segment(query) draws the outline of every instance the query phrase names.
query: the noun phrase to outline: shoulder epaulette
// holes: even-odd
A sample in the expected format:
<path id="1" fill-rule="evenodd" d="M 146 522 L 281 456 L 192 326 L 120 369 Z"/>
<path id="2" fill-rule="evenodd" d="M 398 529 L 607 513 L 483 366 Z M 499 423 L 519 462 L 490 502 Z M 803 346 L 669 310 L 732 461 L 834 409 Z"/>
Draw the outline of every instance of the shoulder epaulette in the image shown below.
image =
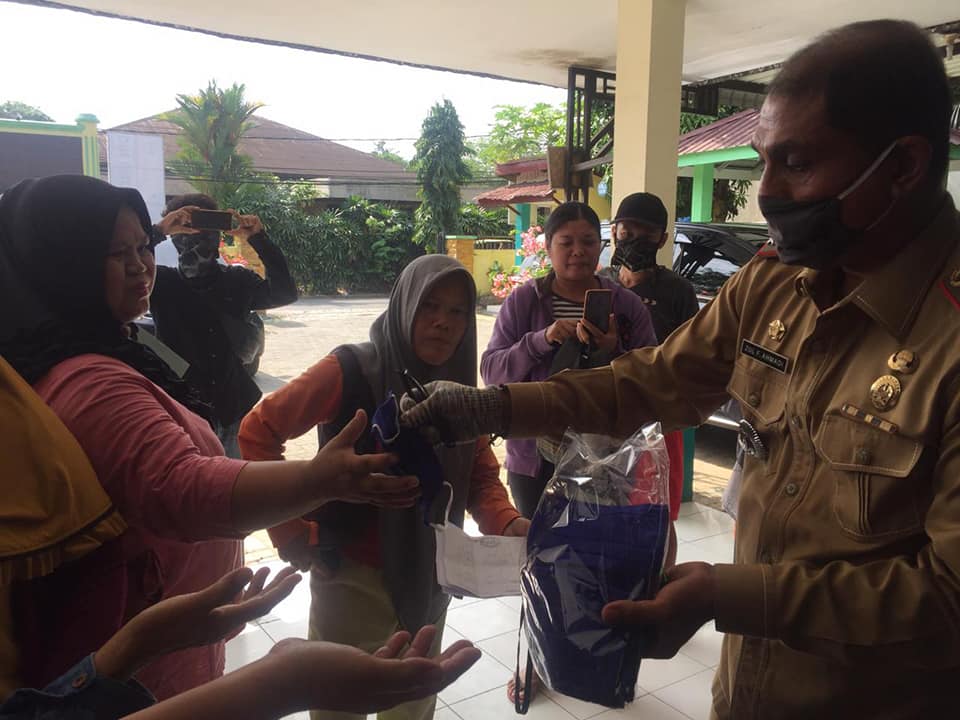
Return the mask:
<path id="1" fill-rule="evenodd" d="M 955 308 L 960 312 L 960 267 L 954 266 L 948 270 L 946 275 L 940 278 L 939 283 L 941 290 Z"/>

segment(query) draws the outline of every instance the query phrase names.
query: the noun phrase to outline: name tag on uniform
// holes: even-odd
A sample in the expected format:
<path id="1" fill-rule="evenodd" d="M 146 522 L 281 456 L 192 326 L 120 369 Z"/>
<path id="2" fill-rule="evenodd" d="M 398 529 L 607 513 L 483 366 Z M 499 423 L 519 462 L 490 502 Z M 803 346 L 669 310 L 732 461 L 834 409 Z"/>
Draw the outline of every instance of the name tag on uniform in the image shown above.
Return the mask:
<path id="1" fill-rule="evenodd" d="M 742 354 L 755 360 L 783 374 L 787 373 L 790 362 L 789 358 L 774 352 L 748 340 L 742 339 L 740 350 Z"/>

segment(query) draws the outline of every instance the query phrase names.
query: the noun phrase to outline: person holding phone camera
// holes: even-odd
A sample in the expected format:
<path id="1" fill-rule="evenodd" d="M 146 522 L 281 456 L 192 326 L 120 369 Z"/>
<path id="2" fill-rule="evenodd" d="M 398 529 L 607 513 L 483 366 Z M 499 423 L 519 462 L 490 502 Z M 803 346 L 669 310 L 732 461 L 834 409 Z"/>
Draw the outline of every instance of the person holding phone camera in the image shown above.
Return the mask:
<path id="1" fill-rule="evenodd" d="M 170 236 L 178 252 L 178 268 L 158 267 L 151 307 L 158 338 L 189 363 L 186 379 L 196 386 L 213 408 L 217 434 L 228 457 L 240 458 L 237 436 L 240 421 L 262 396 L 248 369 L 257 364 L 263 341 L 263 324 L 254 311 L 279 307 L 297 301 L 298 292 L 282 252 L 269 238 L 259 218 L 254 215 L 241 215 L 233 211 L 219 212 L 215 200 L 204 194 L 187 194 L 170 199 L 158 228 Z M 218 261 L 221 233 L 248 241 L 260 257 L 265 269 L 265 278 L 241 266 L 225 266 Z"/>
<path id="2" fill-rule="evenodd" d="M 601 246 L 599 217 L 588 205 L 576 201 L 558 205 L 545 224 L 545 242 L 551 266 L 549 274 L 518 287 L 505 300 L 500 310 L 488 345 L 481 359 L 481 376 L 487 384 L 542 380 L 563 369 L 603 366 L 628 349 L 657 344 L 649 312 L 638 298 L 597 272 Z M 531 518 L 553 468 L 545 467 L 535 440 L 507 440 L 506 466 L 510 488 L 518 508 L 525 517 Z M 585 317 L 585 302 L 588 292 L 602 289 L 608 293 L 605 331 Z"/>

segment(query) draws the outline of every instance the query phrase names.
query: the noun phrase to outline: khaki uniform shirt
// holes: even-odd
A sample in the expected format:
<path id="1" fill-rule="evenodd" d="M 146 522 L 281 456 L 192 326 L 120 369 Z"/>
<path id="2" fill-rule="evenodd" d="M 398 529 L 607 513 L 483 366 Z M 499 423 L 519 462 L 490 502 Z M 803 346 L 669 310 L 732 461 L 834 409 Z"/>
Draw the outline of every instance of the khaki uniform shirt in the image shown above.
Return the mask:
<path id="1" fill-rule="evenodd" d="M 855 291 L 840 299 L 837 275 L 783 265 L 774 257 L 754 259 L 727 282 L 716 299 L 660 346 L 627 353 L 606 369 L 564 373 L 545 383 L 509 386 L 512 410 L 511 436 L 563 431 L 566 426 L 627 436 L 642 422 L 659 419 L 667 430 L 701 423 L 729 394 L 736 398 L 768 449 L 767 459 L 746 458 L 740 502 L 734 564 L 717 566 L 716 628 L 727 633 L 713 691 L 715 718 L 960 718 L 960 246 L 960 219 L 949 198 L 934 220 L 892 262 L 868 275 Z M 911 367 L 892 370 L 887 359 L 902 349 L 916 354 Z"/>

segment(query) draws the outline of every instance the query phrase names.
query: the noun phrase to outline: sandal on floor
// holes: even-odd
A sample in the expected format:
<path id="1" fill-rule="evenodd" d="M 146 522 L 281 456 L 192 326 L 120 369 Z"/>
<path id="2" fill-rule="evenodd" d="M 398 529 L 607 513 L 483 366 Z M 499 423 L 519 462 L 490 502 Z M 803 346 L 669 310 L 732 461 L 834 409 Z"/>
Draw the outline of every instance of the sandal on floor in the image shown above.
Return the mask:
<path id="1" fill-rule="evenodd" d="M 507 685 L 507 697 L 511 704 L 515 704 L 517 679 L 515 675 L 511 675 Z M 535 699 L 542 683 L 539 677 L 535 673 L 532 675 L 530 703 Z M 520 685 L 520 696 L 521 702 L 524 698 L 524 693 L 525 689 L 521 680 Z"/>

